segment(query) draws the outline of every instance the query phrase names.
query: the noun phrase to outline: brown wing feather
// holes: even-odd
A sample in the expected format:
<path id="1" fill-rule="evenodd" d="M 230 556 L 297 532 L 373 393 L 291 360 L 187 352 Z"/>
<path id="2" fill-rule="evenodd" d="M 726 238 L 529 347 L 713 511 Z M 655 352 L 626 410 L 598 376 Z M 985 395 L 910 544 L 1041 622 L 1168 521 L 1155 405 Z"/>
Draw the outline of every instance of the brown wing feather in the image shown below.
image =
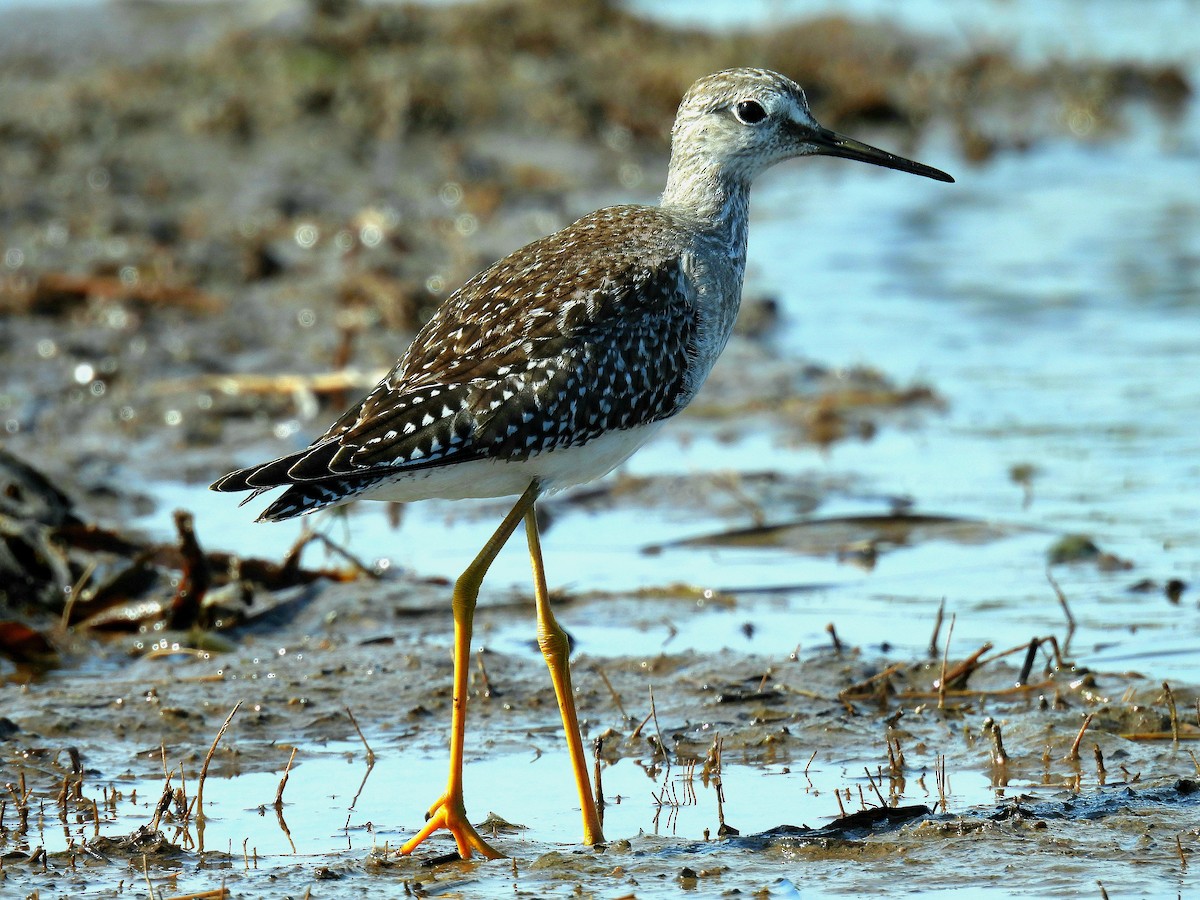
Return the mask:
<path id="1" fill-rule="evenodd" d="M 687 365 L 696 340 L 695 311 L 684 280 L 680 226 L 656 208 L 618 207 L 596 212 L 552 236 L 528 245 L 471 279 L 444 304 L 422 330 L 389 376 L 306 450 L 226 476 L 214 486 L 220 490 L 242 490 L 280 484 L 332 481 L 368 485 L 406 470 L 482 458 L 522 459 L 544 450 L 583 443 L 608 430 L 633 427 L 673 415 L 686 388 Z"/>

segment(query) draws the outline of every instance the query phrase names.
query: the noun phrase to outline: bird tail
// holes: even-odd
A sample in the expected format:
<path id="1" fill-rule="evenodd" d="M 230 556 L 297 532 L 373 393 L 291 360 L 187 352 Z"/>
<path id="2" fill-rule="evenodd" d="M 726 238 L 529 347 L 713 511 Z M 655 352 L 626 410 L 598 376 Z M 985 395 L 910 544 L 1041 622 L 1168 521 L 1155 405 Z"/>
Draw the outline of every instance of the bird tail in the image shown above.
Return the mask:
<path id="1" fill-rule="evenodd" d="M 341 504 L 352 499 L 360 493 L 363 486 L 361 478 L 356 480 L 341 478 L 292 485 L 261 512 L 256 521 L 261 522 L 280 521 L 311 513 L 320 509 Z M 250 496 L 256 496 L 259 490 Z"/>
<path id="2" fill-rule="evenodd" d="M 327 445 L 318 445 L 263 463 L 237 470 L 222 477 L 209 486 L 211 490 L 222 492 L 250 492 L 242 502 L 242 506 L 275 487 L 286 486 L 286 490 L 259 515 L 258 521 L 281 521 L 348 501 L 377 479 L 373 477 L 327 475 L 323 477 L 304 478 L 297 470 L 301 467 L 312 471 L 316 457 L 331 456 L 338 447 L 331 442 Z"/>

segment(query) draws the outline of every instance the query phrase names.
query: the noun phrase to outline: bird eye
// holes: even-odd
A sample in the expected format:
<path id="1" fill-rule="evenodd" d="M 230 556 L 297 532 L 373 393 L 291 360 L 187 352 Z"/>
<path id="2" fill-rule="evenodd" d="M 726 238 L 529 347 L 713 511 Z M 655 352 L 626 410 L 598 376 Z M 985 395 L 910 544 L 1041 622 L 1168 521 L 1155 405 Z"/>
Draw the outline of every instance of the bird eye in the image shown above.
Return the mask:
<path id="1" fill-rule="evenodd" d="M 762 121 L 766 118 L 767 114 L 762 105 L 756 101 L 752 100 L 744 100 L 737 103 L 734 109 L 734 114 L 738 121 L 744 124 L 751 125 L 756 124 Z"/>

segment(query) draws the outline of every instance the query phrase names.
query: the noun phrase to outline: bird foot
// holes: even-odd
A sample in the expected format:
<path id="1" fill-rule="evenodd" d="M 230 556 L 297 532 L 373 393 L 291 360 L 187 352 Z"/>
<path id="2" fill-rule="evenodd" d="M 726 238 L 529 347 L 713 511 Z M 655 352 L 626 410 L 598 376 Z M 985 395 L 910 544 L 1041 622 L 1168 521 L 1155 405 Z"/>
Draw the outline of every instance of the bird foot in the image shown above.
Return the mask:
<path id="1" fill-rule="evenodd" d="M 504 855 L 488 844 L 467 819 L 462 797 L 453 798 L 447 795 L 435 802 L 428 812 L 426 823 L 420 832 L 402 846 L 399 851 L 401 855 L 409 855 L 427 838 L 436 831 L 444 829 L 450 832 L 456 843 L 459 855 L 465 860 L 470 858 L 475 850 L 488 859 L 502 859 Z"/>

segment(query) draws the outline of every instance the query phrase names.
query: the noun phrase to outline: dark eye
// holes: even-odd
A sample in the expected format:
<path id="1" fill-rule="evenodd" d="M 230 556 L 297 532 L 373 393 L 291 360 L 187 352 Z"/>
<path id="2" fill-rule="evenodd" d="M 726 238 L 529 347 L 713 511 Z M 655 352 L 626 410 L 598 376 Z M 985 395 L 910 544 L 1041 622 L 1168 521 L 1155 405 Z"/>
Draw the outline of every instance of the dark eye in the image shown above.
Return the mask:
<path id="1" fill-rule="evenodd" d="M 745 100 L 738 102 L 734 110 L 735 116 L 740 123 L 751 125 L 756 124 L 762 121 L 766 118 L 767 114 L 762 105 L 756 101 L 752 100 Z"/>

